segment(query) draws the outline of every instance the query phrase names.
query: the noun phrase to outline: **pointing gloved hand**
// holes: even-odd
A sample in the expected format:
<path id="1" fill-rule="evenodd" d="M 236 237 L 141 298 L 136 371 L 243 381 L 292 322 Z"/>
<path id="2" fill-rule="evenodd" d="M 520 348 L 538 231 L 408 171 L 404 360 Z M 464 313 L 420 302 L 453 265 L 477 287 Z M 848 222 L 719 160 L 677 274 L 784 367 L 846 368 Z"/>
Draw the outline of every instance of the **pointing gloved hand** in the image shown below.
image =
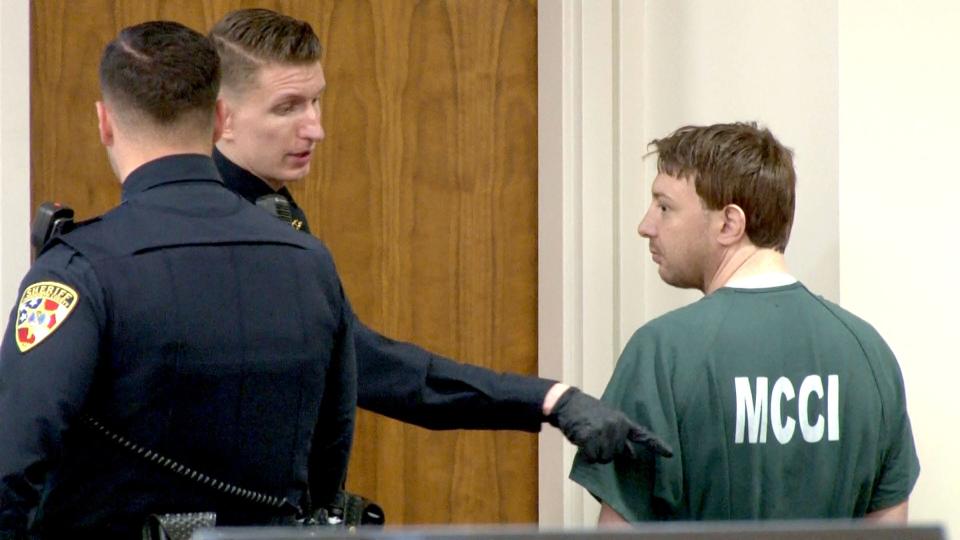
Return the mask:
<path id="1" fill-rule="evenodd" d="M 607 463 L 620 456 L 636 457 L 636 453 L 631 442 L 638 443 L 653 452 L 665 457 L 671 457 L 673 453 L 669 445 L 647 429 L 634 423 L 622 412 L 611 407 L 574 387 L 570 387 L 557 400 L 547 417 L 548 422 L 559 429 L 570 442 L 578 446 L 584 459 L 589 462 Z"/>

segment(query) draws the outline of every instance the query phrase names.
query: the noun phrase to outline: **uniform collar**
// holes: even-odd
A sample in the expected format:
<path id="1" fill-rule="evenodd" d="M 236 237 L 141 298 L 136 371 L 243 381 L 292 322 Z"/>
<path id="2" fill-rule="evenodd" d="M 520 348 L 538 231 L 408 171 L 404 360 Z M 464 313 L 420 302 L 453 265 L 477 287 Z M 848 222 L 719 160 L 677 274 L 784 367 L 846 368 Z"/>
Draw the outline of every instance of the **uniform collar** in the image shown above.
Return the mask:
<path id="1" fill-rule="evenodd" d="M 233 162 L 215 147 L 213 153 L 213 159 L 222 176 L 227 187 L 249 201 L 255 203 L 258 198 L 276 193 L 285 197 L 291 204 L 296 205 L 292 196 L 286 187 L 276 190 L 270 187 L 264 180 Z"/>
<path id="2" fill-rule="evenodd" d="M 134 195 L 164 184 L 186 181 L 211 181 L 223 184 L 223 182 L 211 157 L 203 154 L 178 154 L 155 159 L 140 166 L 128 175 L 122 186 L 122 199 L 126 200 Z"/>

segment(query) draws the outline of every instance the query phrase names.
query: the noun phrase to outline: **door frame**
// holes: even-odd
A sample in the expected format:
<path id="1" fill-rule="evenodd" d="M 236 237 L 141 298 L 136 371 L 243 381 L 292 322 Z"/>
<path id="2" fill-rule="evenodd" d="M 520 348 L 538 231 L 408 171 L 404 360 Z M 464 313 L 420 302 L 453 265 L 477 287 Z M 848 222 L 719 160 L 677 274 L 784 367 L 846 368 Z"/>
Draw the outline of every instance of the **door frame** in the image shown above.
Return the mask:
<path id="1" fill-rule="evenodd" d="M 30 51 L 29 30 L 29 0 L 3 0 L 0 4 L 0 72 L 4 73 L 4 82 L 0 87 L 0 276 L 0 321 L 5 329 L 9 314 L 6 310 L 15 303 L 20 281 L 28 269 L 30 262 L 29 227 L 31 216 L 30 183 L 30 55 L 24 51 Z"/>
<path id="2" fill-rule="evenodd" d="M 562 380 L 597 396 L 602 393 L 625 341 L 643 321 L 644 247 L 632 234 L 646 197 L 641 180 L 651 163 L 644 163 L 643 44 L 644 0 L 564 0 L 538 2 L 538 116 L 539 174 L 538 363 L 541 376 Z M 567 479 L 576 450 L 553 428 L 541 431 L 539 450 L 539 520 L 542 528 L 587 527 L 595 525 L 600 506 L 578 485 Z"/>

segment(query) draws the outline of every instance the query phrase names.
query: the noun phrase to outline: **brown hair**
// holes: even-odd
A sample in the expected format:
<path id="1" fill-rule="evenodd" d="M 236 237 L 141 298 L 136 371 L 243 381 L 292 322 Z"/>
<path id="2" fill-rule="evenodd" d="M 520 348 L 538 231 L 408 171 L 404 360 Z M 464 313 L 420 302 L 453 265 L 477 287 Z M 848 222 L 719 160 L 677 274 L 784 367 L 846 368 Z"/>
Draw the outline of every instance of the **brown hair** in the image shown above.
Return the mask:
<path id="1" fill-rule="evenodd" d="M 705 126 L 684 126 L 666 137 L 653 140 L 650 144 L 658 154 L 658 172 L 694 181 L 697 194 L 708 209 L 717 210 L 729 204 L 739 205 L 746 215 L 746 234 L 754 245 L 783 252 L 787 246 L 794 217 L 796 179 L 792 151 L 781 144 L 768 129 L 759 127 L 754 123 L 734 123 Z"/>
<path id="2" fill-rule="evenodd" d="M 322 50 L 320 42 L 309 23 L 267 9 L 254 8 L 233 11 L 224 16 L 210 31 L 209 36 L 221 58 L 223 73 L 223 87 L 238 91 L 245 91 L 253 81 L 259 68 L 268 63 L 307 64 L 319 62 Z"/>
<path id="3" fill-rule="evenodd" d="M 99 68 L 100 87 L 104 97 L 127 122 L 143 118 L 157 126 L 187 125 L 191 128 L 212 129 L 215 107 L 220 81 L 220 64 L 218 56 L 209 40 L 201 34 L 179 23 L 167 21 L 152 21 L 125 28 L 104 49 Z"/>

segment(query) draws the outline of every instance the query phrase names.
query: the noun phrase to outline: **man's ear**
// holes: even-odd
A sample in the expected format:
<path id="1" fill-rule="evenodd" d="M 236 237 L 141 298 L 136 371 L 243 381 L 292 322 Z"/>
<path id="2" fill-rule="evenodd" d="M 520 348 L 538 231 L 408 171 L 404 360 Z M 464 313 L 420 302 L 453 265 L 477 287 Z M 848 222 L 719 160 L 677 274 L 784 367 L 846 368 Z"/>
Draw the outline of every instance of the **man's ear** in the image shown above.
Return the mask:
<path id="1" fill-rule="evenodd" d="M 234 120 L 235 112 L 229 101 L 225 100 L 222 96 L 218 99 L 218 114 L 221 114 L 222 121 L 221 125 L 220 136 L 217 138 L 221 138 L 226 141 L 233 141 L 235 136 L 234 131 Z"/>
<path id="2" fill-rule="evenodd" d="M 109 147 L 113 145 L 114 139 L 114 129 L 112 115 L 102 100 L 95 102 L 98 120 L 98 127 L 101 143 L 105 146 Z"/>
<path id="3" fill-rule="evenodd" d="M 224 132 L 225 118 L 225 106 L 222 99 L 217 99 L 215 106 L 213 141 L 214 144 L 220 139 Z"/>
<path id="4" fill-rule="evenodd" d="M 746 236 L 746 215 L 742 208 L 734 204 L 729 204 L 723 208 L 721 212 L 722 224 L 718 239 L 719 243 L 725 246 L 731 246 L 737 243 Z"/>

